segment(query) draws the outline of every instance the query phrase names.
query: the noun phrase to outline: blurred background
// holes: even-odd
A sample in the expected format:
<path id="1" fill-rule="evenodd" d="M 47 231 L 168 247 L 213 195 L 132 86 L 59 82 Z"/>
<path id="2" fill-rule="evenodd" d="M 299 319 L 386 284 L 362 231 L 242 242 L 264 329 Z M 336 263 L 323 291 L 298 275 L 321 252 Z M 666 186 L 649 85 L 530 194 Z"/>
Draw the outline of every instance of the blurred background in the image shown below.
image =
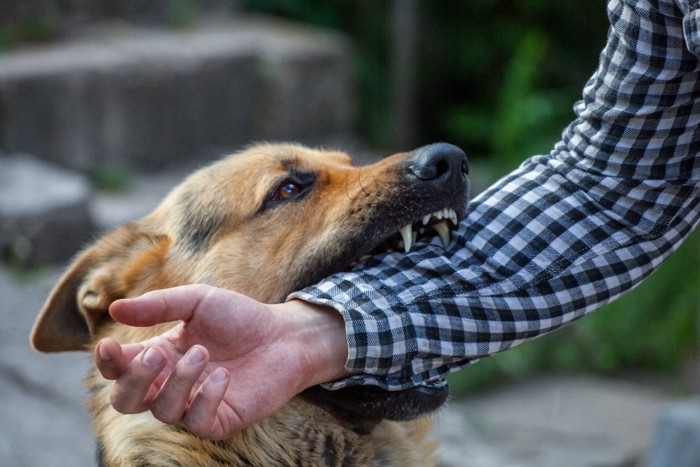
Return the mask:
<path id="1" fill-rule="evenodd" d="M 605 1 L 509 0 L 432 1 L 424 0 L 201 0 L 0 0 L 0 275 L 13 302 L 40 305 L 60 267 L 96 233 L 149 211 L 163 194 L 193 167 L 257 140 L 289 140 L 345 148 L 362 162 L 436 141 L 447 141 L 462 147 L 471 158 L 477 190 L 496 180 L 531 155 L 547 153 L 574 116 L 572 107 L 596 65 L 607 31 Z M 695 393 L 700 385 L 698 323 L 700 307 L 700 241 L 697 232 L 652 278 L 624 298 L 566 328 L 479 363 L 450 377 L 454 396 L 475 406 L 496 391 L 548 378 L 549 385 L 616 381 L 652 392 L 642 405 Z M 26 345 L 26 335 L 37 308 L 1 335 L 0 350 Z M 39 395 L 46 384 L 7 360 L 3 367 Z M 648 446 L 635 446 L 635 453 L 624 452 L 624 465 L 640 465 L 649 458 Z M 541 459 L 508 465 L 548 465 Z M 491 452 L 494 462 L 473 465 L 507 465 Z M 651 444 L 651 427 L 642 443 Z M 1 314 L 17 313 L 5 305 Z M 605 460 L 595 465 L 619 465 Z"/>

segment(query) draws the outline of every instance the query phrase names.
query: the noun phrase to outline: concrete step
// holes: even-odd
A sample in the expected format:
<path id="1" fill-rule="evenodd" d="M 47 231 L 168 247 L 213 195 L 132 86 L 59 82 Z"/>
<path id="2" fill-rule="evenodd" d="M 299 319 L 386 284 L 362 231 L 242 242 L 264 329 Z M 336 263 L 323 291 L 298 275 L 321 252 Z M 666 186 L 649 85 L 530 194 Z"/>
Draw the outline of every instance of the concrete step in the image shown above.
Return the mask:
<path id="1" fill-rule="evenodd" d="M 451 401 L 450 406 L 437 416 L 436 437 L 442 441 L 440 451 L 442 467 L 602 467 L 639 467 L 647 465 L 655 430 L 661 409 L 669 397 L 668 389 L 656 382 L 640 380 L 606 379 L 584 375 L 554 376 L 542 376 L 499 388 L 469 398 Z M 698 465 L 697 464 L 654 464 L 681 466 Z"/>
<path id="2" fill-rule="evenodd" d="M 233 15 L 240 11 L 239 0 L 102 0 L 98 1 L 84 0 L 63 0 L 59 2 L 52 0 L 3 0 L 0 18 L 0 27 L 20 32 L 25 28 L 42 24 L 46 27 L 59 30 L 81 24 L 109 19 L 115 19 L 143 24 L 148 23 L 171 24 L 175 25 L 194 20 L 205 15 Z"/>
<path id="3" fill-rule="evenodd" d="M 89 209 L 92 191 L 86 178 L 79 173 L 54 166 L 29 155 L 16 155 L 12 156 L 0 156 L 0 259 L 4 259 L 16 264 L 45 264 L 63 261 L 73 255 L 95 232 L 95 225 Z"/>
<path id="4" fill-rule="evenodd" d="M 350 75 L 350 46 L 344 38 L 335 34 L 268 20 L 238 18 L 200 23 L 195 29 L 181 30 L 121 25 L 96 26 L 74 33 L 72 37 L 55 44 L 26 48 L 0 57 L 0 148 L 11 153 L 29 153 L 53 162 L 83 171 L 115 163 L 127 163 L 137 168 L 160 169 L 197 158 L 208 158 L 237 148 L 254 140 L 292 140 L 310 142 L 324 137 L 351 133 L 355 113 Z"/>

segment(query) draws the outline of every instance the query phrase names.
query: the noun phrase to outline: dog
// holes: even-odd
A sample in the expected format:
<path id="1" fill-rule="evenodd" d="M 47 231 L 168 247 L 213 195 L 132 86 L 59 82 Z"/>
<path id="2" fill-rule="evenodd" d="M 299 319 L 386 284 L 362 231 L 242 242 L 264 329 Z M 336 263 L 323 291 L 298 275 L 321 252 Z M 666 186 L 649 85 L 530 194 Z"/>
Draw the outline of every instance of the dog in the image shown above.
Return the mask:
<path id="1" fill-rule="evenodd" d="M 107 310 L 113 301 L 154 290 L 198 282 L 231 289 L 268 303 L 281 302 L 291 293 L 339 271 L 348 271 L 362 257 L 387 251 L 409 251 L 416 242 L 450 242 L 450 230 L 466 213 L 468 193 L 468 163 L 463 151 L 444 142 L 393 155 L 369 166 L 355 167 L 346 153 L 309 148 L 294 144 L 257 144 L 194 172 L 170 192 L 151 214 L 115 229 L 79 254 L 50 294 L 33 327 L 30 340 L 35 349 L 45 352 L 92 350 L 98 340 L 109 335 L 121 343 L 141 341 L 163 332 L 164 327 L 131 328 L 112 321 Z M 112 384 L 93 369 L 87 380 L 101 466 L 333 465 L 389 466 L 434 465 L 436 443 L 430 439 L 430 415 L 446 401 L 448 386 L 424 386 L 395 393 L 368 386 L 329 391 L 318 387 L 309 388 L 273 415 L 219 442 L 199 438 L 180 427 L 163 424 L 147 413 L 123 416 L 112 408 L 108 399 Z"/>

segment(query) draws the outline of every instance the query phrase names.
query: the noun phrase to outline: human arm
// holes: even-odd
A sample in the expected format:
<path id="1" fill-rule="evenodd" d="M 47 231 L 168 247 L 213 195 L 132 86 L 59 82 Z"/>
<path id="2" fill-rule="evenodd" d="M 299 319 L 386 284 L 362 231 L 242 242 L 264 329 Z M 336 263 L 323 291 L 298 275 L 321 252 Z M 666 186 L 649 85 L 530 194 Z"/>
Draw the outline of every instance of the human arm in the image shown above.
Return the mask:
<path id="1" fill-rule="evenodd" d="M 409 255 L 393 254 L 367 260 L 352 273 L 340 274 L 292 296 L 334 308 L 344 316 L 350 353 L 346 368 L 354 374 L 327 387 L 335 388 L 357 384 L 373 384 L 397 390 L 441 377 L 472 362 L 548 332 L 599 308 L 637 285 L 680 245 L 699 221 L 700 85 L 698 78 L 698 11 L 690 9 L 689 2 L 657 1 L 613 1 L 609 2 L 610 32 L 598 69 L 585 87 L 582 100 L 575 106 L 576 117 L 550 155 L 534 157 L 475 199 L 454 240 L 444 252 L 438 244 L 420 244 Z"/>
<path id="2" fill-rule="evenodd" d="M 346 376 L 343 365 L 347 354 L 342 319 L 335 311 L 297 301 L 274 305 L 263 304 L 231 291 L 200 285 L 193 285 L 152 292 L 137 298 L 114 302 L 109 312 L 119 321 L 136 326 L 145 326 L 177 320 L 184 320 L 171 330 L 148 341 L 121 346 L 113 339 L 105 339 L 96 344 L 95 361 L 104 377 L 116 380 L 111 393 L 111 403 L 121 413 L 137 413 L 150 410 L 156 418 L 167 423 L 181 424 L 194 433 L 212 439 L 223 438 L 278 410 L 291 398 L 309 386 Z"/>

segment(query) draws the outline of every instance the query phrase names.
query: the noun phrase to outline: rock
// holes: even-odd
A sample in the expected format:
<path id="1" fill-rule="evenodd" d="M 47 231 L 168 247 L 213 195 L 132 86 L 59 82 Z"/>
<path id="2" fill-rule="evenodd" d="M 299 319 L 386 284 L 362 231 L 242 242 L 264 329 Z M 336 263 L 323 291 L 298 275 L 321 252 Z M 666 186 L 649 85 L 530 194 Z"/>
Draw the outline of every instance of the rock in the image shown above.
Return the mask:
<path id="1" fill-rule="evenodd" d="M 0 296 L 4 297 L 0 305 L 0 318 L 4 324 L 0 329 L 0 405 L 3 422 L 0 426 L 0 466 L 96 466 L 95 450 L 96 446 L 86 405 L 87 391 L 82 383 L 90 364 L 89 354 L 85 352 L 66 352 L 55 354 L 41 354 L 30 348 L 28 338 L 31 327 L 53 285 L 58 281 L 61 271 L 56 268 L 41 269 L 43 273 L 21 279 L 12 274 L 0 264 Z"/>
<path id="2" fill-rule="evenodd" d="M 86 35 L 75 34 L 73 39 L 50 45 L 23 50 L 0 56 L 0 146 L 9 152 L 27 153 L 82 171 L 115 163 L 127 163 L 137 168 L 156 169 L 220 155 L 259 139 L 307 141 L 336 134 L 351 133 L 354 114 L 350 85 L 349 46 L 339 35 L 269 21 L 239 20 L 203 24 L 196 29 L 179 31 L 142 27 L 99 28 Z"/>
<path id="3" fill-rule="evenodd" d="M 604 380 L 585 376 L 554 377 L 545 375 L 510 386 L 506 386 L 468 399 L 452 401 L 450 409 L 438 414 L 436 432 L 439 439 L 450 442 L 441 447 L 442 467 L 460 467 L 464 465 L 483 467 L 499 466 L 518 467 L 627 467 L 643 465 L 653 433 L 654 422 L 664 394 L 654 388 L 629 381 Z"/>
<path id="4" fill-rule="evenodd" d="M 88 205 L 91 190 L 84 176 L 52 166 L 29 155 L 0 156 L 0 251 L 5 258 L 16 262 L 45 264 L 65 260 L 76 252 L 94 232 L 94 227 L 89 214 Z"/>
<path id="5" fill-rule="evenodd" d="M 98 1 L 86 0 L 63 0 L 59 2 L 52 0 L 3 0 L 0 18 L 0 27 L 21 31 L 37 24 L 44 24 L 59 33 L 61 29 L 90 21 L 122 20 L 137 23 L 150 23 L 183 26 L 203 15 L 234 15 L 240 10 L 239 0 L 102 0 Z"/>
<path id="6" fill-rule="evenodd" d="M 700 466 L 700 399 L 695 398 L 687 400 L 668 403 L 663 408 L 657 424 L 655 436 L 651 449 L 649 467 L 695 467 Z"/>

